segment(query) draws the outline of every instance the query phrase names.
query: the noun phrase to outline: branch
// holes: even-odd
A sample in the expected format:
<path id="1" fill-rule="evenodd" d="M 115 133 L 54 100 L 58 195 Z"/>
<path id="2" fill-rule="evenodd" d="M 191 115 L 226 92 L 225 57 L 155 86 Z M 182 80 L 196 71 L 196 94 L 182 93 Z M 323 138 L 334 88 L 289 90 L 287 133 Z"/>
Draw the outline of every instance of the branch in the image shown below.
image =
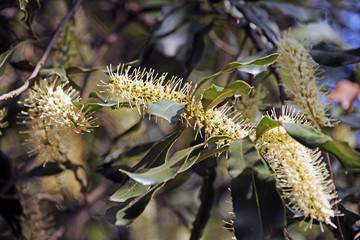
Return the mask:
<path id="1" fill-rule="evenodd" d="M 326 152 L 325 151 L 326 160 L 329 171 L 329 175 L 332 182 L 334 183 L 334 180 L 331 166 L 329 154 Z M 336 216 L 336 218 L 338 226 L 339 233 L 342 240 L 344 240 L 345 239 L 343 234 L 341 225 L 340 221 L 339 216 Z M 335 200 L 335 211 L 338 212 L 338 205 L 337 203 L 339 202 L 337 197 Z"/>
<path id="2" fill-rule="evenodd" d="M 6 100 L 10 98 L 13 98 L 19 95 L 27 89 L 38 74 L 43 66 L 50 52 L 52 47 L 59 36 L 63 28 L 68 20 L 73 16 L 80 6 L 83 0 L 77 0 L 73 7 L 70 11 L 62 20 L 58 26 L 51 39 L 44 53 L 40 59 L 37 63 L 33 71 L 30 76 L 26 79 L 23 85 L 16 89 L 4 94 L 0 96 L 0 101 L 2 101 Z"/>
<path id="3" fill-rule="evenodd" d="M 275 77 L 278 84 L 279 92 L 279 97 L 282 104 L 283 105 L 285 104 L 285 100 L 289 99 L 288 98 L 288 96 L 286 95 L 282 79 L 280 75 L 273 66 L 270 66 L 269 69 L 270 71 L 274 76 Z M 246 30 L 248 35 L 254 44 L 256 49 L 260 52 L 265 50 L 265 49 L 262 43 L 258 37 L 257 34 L 256 30 L 254 28 L 253 30 L 251 26 L 249 20 L 246 26 Z M 268 39 L 269 41 L 271 40 L 269 39 Z"/>

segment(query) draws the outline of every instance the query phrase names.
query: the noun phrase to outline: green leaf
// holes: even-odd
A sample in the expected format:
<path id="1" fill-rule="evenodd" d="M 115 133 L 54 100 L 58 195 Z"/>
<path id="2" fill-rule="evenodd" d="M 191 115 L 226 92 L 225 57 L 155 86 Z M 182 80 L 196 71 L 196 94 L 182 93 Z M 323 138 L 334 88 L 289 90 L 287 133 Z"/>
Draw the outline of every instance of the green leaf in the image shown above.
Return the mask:
<path id="1" fill-rule="evenodd" d="M 200 81 L 192 95 L 193 97 L 197 91 L 208 81 L 217 76 L 224 73 L 230 73 L 237 69 L 241 72 L 241 67 L 248 66 L 253 66 L 266 67 L 275 62 L 279 56 L 279 54 L 275 53 L 267 56 L 261 57 L 263 56 L 253 56 L 249 57 L 237 62 L 232 62 L 227 65 L 223 70 L 212 75 Z M 254 72 L 258 71 L 261 69 L 259 68 L 255 71 L 254 69 Z"/>
<path id="2" fill-rule="evenodd" d="M 294 123 L 290 123 L 282 122 L 282 124 L 289 135 L 296 140 L 302 144 L 310 148 L 316 148 L 320 146 L 327 141 L 332 140 L 332 138 L 324 134 L 319 132 L 314 128 L 311 126 L 302 124 Z"/>
<path id="3" fill-rule="evenodd" d="M 229 146 L 223 146 L 223 147 L 211 149 L 208 149 L 200 151 L 200 154 L 195 164 L 199 163 L 208 158 L 217 154 L 219 154 L 225 151 L 227 151 L 229 150 Z M 190 167 L 187 167 L 185 164 L 181 169 L 181 171 L 183 171 L 188 170 L 186 169 Z"/>
<path id="4" fill-rule="evenodd" d="M 24 41 L 12 45 L 8 50 L 0 54 L 0 78 L 2 77 L 5 71 L 6 63 L 8 62 L 9 58 L 13 52 L 20 44 L 24 43 Z"/>
<path id="5" fill-rule="evenodd" d="M 246 168 L 241 175 L 238 176 L 231 181 L 231 193 L 233 205 L 233 211 L 235 215 L 233 226 L 236 239 L 240 240 L 257 239 L 285 239 L 283 232 L 285 225 L 285 209 L 282 200 L 277 191 L 275 179 L 269 174 L 260 174 L 255 172 L 250 168 Z"/>
<path id="6" fill-rule="evenodd" d="M 217 105 L 226 99 L 226 98 L 231 97 L 238 94 L 248 95 L 251 91 L 252 87 L 245 82 L 240 80 L 238 80 L 226 87 L 221 91 L 217 91 L 219 90 L 213 85 L 211 87 L 204 91 L 203 96 L 202 102 L 204 109 L 205 107 L 205 112 L 210 109 Z"/>
<path id="7" fill-rule="evenodd" d="M 40 72 L 40 73 L 44 79 L 45 78 L 52 75 L 56 75 L 60 77 L 62 80 L 67 81 L 68 81 L 68 77 L 67 77 L 65 69 L 62 67 L 60 67 L 58 68 L 42 69 Z"/>
<path id="8" fill-rule="evenodd" d="M 345 171 L 351 168 L 360 168 L 360 154 L 349 146 L 348 143 L 340 141 L 334 141 L 331 137 L 319 132 L 314 128 L 310 126 L 302 124 L 294 123 L 287 123 L 273 120 L 266 116 L 265 115 L 258 125 L 256 129 L 257 142 L 263 133 L 274 127 L 282 125 L 290 136 L 300 143 L 309 148 L 313 149 L 319 147 L 323 151 L 333 154 L 340 162 Z"/>
<path id="9" fill-rule="evenodd" d="M 102 72 L 106 71 L 101 68 L 87 68 L 76 66 L 72 66 L 67 68 L 66 67 L 66 71 L 68 75 L 72 74 L 81 73 L 89 73 L 97 71 L 102 71 Z"/>
<path id="10" fill-rule="evenodd" d="M 135 173 L 130 172 L 120 169 L 120 171 L 124 173 L 136 181 L 141 183 L 145 185 L 151 185 L 159 183 L 165 182 L 175 177 L 185 162 L 189 162 L 186 167 L 190 166 L 196 162 L 198 156 L 190 157 L 191 153 L 197 149 L 204 146 L 204 143 L 197 145 L 181 150 L 177 152 L 166 162 L 162 165 L 154 168 L 146 169 L 142 171 L 134 172 Z"/>
<path id="11" fill-rule="evenodd" d="M 23 71 L 32 72 L 34 70 L 34 66 L 31 62 L 26 60 L 21 60 L 23 61 L 13 62 L 9 63 L 15 68 Z"/>
<path id="12" fill-rule="evenodd" d="M 339 47 L 326 43 L 320 43 L 312 48 L 311 53 L 312 56 L 315 61 L 320 64 L 332 67 L 336 67 L 343 66 L 360 62 L 360 48 L 352 49 L 347 49 L 345 50 Z"/>
<path id="13" fill-rule="evenodd" d="M 211 215 L 211 211 L 215 198 L 215 189 L 214 185 L 216 178 L 216 172 L 215 167 L 212 168 L 207 170 L 210 171 L 207 175 L 203 177 L 203 182 L 200 193 L 200 198 L 201 204 L 196 216 L 196 218 L 193 224 L 193 228 L 191 232 L 191 235 L 190 240 L 195 240 L 199 239 L 203 235 L 203 231 Z"/>
<path id="14" fill-rule="evenodd" d="M 122 184 L 120 188 L 112 195 L 109 198 L 110 201 L 115 202 L 124 202 L 135 197 L 137 197 L 147 192 L 147 191 L 152 187 L 148 185 L 144 185 L 130 178 L 127 178 L 126 182 Z"/>
<path id="15" fill-rule="evenodd" d="M 7 199 L 2 197 L 0 200 L 1 207 L 0 208 L 0 215 L 3 220 L 2 221 L 7 223 L 11 232 L 19 238 L 21 238 L 20 234 L 22 229 L 21 218 L 23 214 L 22 206 L 18 198 L 11 198 Z M 3 196 L 9 195 L 11 196 L 13 195 L 18 196 L 18 194 L 15 181 L 13 180 L 18 178 L 17 174 L 14 171 L 12 164 L 12 159 L 0 150 L 0 191 Z"/>
<path id="16" fill-rule="evenodd" d="M 341 141 L 336 141 L 330 140 L 323 143 L 320 147 L 320 149 L 329 153 L 333 154 L 340 162 L 344 170 L 346 171 L 351 168 L 360 168 L 360 153 L 351 148 L 347 142 Z"/>
<path id="17" fill-rule="evenodd" d="M 147 168 L 157 167 L 161 165 L 165 162 L 169 149 L 182 133 L 182 130 L 178 130 L 164 138 L 151 148 L 149 152 L 143 157 L 143 159 L 132 168 L 132 171 L 135 171 Z M 149 190 L 149 186 L 144 185 L 130 178 L 110 197 L 110 201 L 120 202 L 124 202 L 131 198 L 136 197 L 144 193 Z"/>
<path id="18" fill-rule="evenodd" d="M 265 17 L 261 12 L 257 11 L 256 7 L 250 4 L 243 2 L 232 0 L 230 0 L 231 5 L 235 6 L 237 10 L 239 10 L 245 17 L 248 21 L 254 24 L 261 29 L 263 34 L 265 35 L 267 39 L 273 43 L 275 43 L 277 38 L 277 36 L 273 29 L 271 28 L 269 23 Z"/>
<path id="19" fill-rule="evenodd" d="M 276 14 L 278 14 L 278 12 L 281 12 L 281 16 L 286 15 L 292 17 L 297 20 L 303 23 L 305 23 L 323 21 L 325 17 L 325 12 L 319 9 L 315 9 L 305 8 L 291 4 L 282 2 L 258 1 L 257 5 L 269 10 L 271 15 Z"/>
<path id="20" fill-rule="evenodd" d="M 182 112 L 184 108 L 185 104 L 181 104 L 167 99 L 161 99 L 156 102 L 157 103 L 151 104 L 148 105 L 147 112 L 149 113 L 162 118 L 168 121 L 172 124 L 176 124 L 177 123 Z"/>
<path id="21" fill-rule="evenodd" d="M 211 156 L 210 152 L 205 152 L 193 155 L 193 152 L 203 147 L 210 142 L 217 141 L 221 139 L 230 139 L 226 136 L 217 136 L 209 139 L 205 142 L 176 152 L 168 161 L 158 167 L 141 169 L 135 172 L 131 172 L 121 169 L 119 170 L 138 182 L 142 183 L 144 185 L 152 185 L 160 183 L 165 182 L 175 177 L 178 173 L 182 173 L 192 167 L 194 164 Z M 212 155 L 224 150 L 226 149 L 221 149 L 216 151 L 211 152 Z"/>
<path id="22" fill-rule="evenodd" d="M 73 100 L 72 104 L 79 109 L 80 109 L 84 112 L 93 112 L 98 110 L 102 108 L 102 107 L 109 106 L 114 106 L 111 104 L 93 103 L 83 102 L 74 102 Z"/>
<path id="23" fill-rule="evenodd" d="M 17 0 L 17 3 L 20 10 L 24 13 L 24 17 L 23 20 L 30 26 L 33 20 L 35 11 L 39 9 L 40 8 L 40 4 L 39 0 Z"/>
<path id="24" fill-rule="evenodd" d="M 141 195 L 134 199 L 130 199 L 125 202 L 120 204 L 119 206 L 115 206 L 108 209 L 104 215 L 105 219 L 117 226 L 126 226 L 132 223 L 134 219 L 138 217 L 144 210 L 152 198 L 154 194 L 157 190 L 163 186 L 163 184 L 160 184 L 153 187 L 146 193 Z"/>
<path id="25" fill-rule="evenodd" d="M 274 53 L 269 55 L 261 57 L 261 55 L 256 55 L 245 58 L 239 61 L 238 63 L 241 63 L 241 65 L 249 65 L 264 66 L 268 66 L 275 62 L 278 58 L 281 55 L 277 53 Z"/>
<path id="26" fill-rule="evenodd" d="M 245 72 L 253 75 L 254 76 L 255 76 L 261 73 L 262 72 L 266 71 L 267 67 L 267 66 L 250 65 L 243 65 L 245 66 L 240 66 L 238 69 L 238 71 Z"/>
<path id="27" fill-rule="evenodd" d="M 244 139 L 238 139 L 233 142 L 230 146 L 229 150 L 228 169 L 229 173 L 232 178 L 235 178 L 241 174 L 246 168 L 250 168 L 257 172 L 264 174 L 268 174 L 270 173 L 267 167 L 263 161 L 251 140 L 248 137 Z"/>
<path id="28" fill-rule="evenodd" d="M 343 214 L 343 216 L 339 216 L 340 225 L 344 235 L 344 239 L 357 239 L 355 236 L 359 233 L 358 229 L 359 229 L 358 223 L 356 222 L 360 220 L 360 216 L 357 214 L 346 209 L 343 204 L 339 203 L 338 206 L 339 211 Z"/>
<path id="29" fill-rule="evenodd" d="M 279 121 L 273 120 L 267 116 L 264 116 L 258 125 L 256 129 L 256 142 L 257 142 L 259 138 L 260 138 L 262 134 L 272 128 L 279 126 L 280 126 L 283 124 Z"/>
<path id="30" fill-rule="evenodd" d="M 105 104 L 100 103 L 96 103 L 100 106 L 107 107 L 111 107 L 113 109 L 120 107 L 126 107 L 126 108 L 130 106 L 129 103 L 125 102 L 119 102 L 108 99 L 105 97 L 95 92 L 91 92 L 89 95 L 89 97 L 96 98 L 103 102 Z"/>

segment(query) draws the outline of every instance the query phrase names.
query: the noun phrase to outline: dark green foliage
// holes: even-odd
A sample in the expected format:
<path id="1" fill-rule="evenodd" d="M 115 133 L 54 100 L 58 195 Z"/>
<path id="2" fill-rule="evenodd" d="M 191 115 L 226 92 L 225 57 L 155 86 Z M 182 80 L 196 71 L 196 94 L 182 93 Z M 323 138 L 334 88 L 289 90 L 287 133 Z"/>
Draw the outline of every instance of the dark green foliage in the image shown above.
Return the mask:
<path id="1" fill-rule="evenodd" d="M 0 3 L 0 95 L 21 87 L 24 82 L 29 83 L 28 90 L 41 78 L 51 82 L 66 83 L 79 92 L 82 98 L 81 102 L 73 102 L 74 106 L 93 116 L 100 127 L 89 134 L 78 136 L 79 143 L 69 137 L 71 153 L 57 142 L 49 142 L 48 130 L 37 132 L 38 136 L 44 137 L 44 149 L 54 144 L 67 159 L 65 162 L 40 163 L 41 159 L 29 159 L 22 146 L 25 136 L 17 132 L 25 130 L 16 124 L 29 108 L 21 103 L 28 96 L 25 90 L 0 102 L 0 107 L 6 107 L 8 114 L 5 120 L 10 124 L 1 128 L 0 147 L 0 213 L 4 221 L 0 221 L 0 237 L 25 239 L 21 230 L 22 209 L 16 188 L 21 181 L 31 182 L 31 195 L 54 221 L 47 226 L 50 230 L 46 239 L 108 239 L 126 235 L 126 239 L 136 239 L 139 226 L 150 226 L 159 239 L 175 239 L 180 230 L 192 240 L 210 237 L 224 240 L 223 229 L 209 229 L 213 219 L 220 225 L 222 220 L 229 218 L 228 211 L 232 211 L 233 224 L 228 225 L 237 239 L 285 239 L 284 232 L 290 225 L 305 219 L 295 219 L 280 197 L 273 172 L 257 149 L 258 140 L 271 128 L 282 126 L 292 138 L 310 149 L 319 149 L 336 157 L 340 164 L 334 161 L 333 176 L 342 204 L 336 204 L 343 216 L 332 219 L 339 229 L 328 228 L 338 239 L 353 239 L 359 233 L 359 214 L 352 212 L 359 203 L 359 189 L 353 186 L 359 181 L 356 171 L 360 166 L 360 154 L 347 143 L 336 139 L 331 129 L 318 130 L 308 125 L 276 121 L 265 115 L 268 110 L 292 102 L 293 95 L 287 96 L 286 78 L 282 79 L 275 65 L 279 55 L 276 51 L 276 42 L 283 30 L 294 30 L 329 19 L 336 25 L 338 12 L 334 13 L 336 1 L 318 2 L 318 6 L 327 6 L 330 13 L 325 19 L 324 9 L 308 7 L 316 1 L 223 1 L 214 0 L 206 1 L 187 0 L 177 1 L 83 1 L 79 11 L 68 20 L 50 49 L 50 54 L 40 63 L 41 67 L 32 81 L 26 81 L 49 45 L 61 21 L 78 1 L 69 1 L 5 0 Z M 154 80 L 156 74 L 168 73 L 163 85 L 174 75 L 192 83 L 191 95 L 180 103 L 166 98 L 146 106 L 137 106 L 135 98 L 123 103 L 120 94 L 112 93 L 102 86 L 111 81 L 106 66 L 110 64 L 137 67 L 140 74 L 154 68 L 154 75 L 146 75 L 138 82 Z M 210 123 L 203 119 L 210 110 L 227 103 L 231 106 L 226 119 L 232 119 L 231 110 L 261 85 L 266 96 L 260 104 L 247 106 L 259 111 L 255 133 L 240 140 L 220 135 L 206 139 L 204 128 L 215 128 L 230 123 L 226 121 L 199 129 L 199 125 Z M 354 75 L 347 75 L 338 67 L 360 62 L 359 46 L 345 49 L 330 42 L 328 34 L 313 32 L 316 45 L 312 46 L 311 55 L 318 64 L 331 67 L 343 77 L 358 82 L 356 66 L 349 71 Z M 359 128 L 357 99 L 350 109 L 343 110 L 334 107 L 332 113 L 343 123 L 350 127 L 353 132 Z M 201 103 L 205 113 L 196 120 L 180 118 L 192 98 Z M 43 192 L 44 179 L 56 179 L 53 191 L 57 194 Z M 155 201 L 150 222 L 140 217 L 151 201 Z M 74 181 L 64 186 L 61 178 L 69 172 Z M 80 185 L 81 194 L 72 198 L 68 193 Z M 326 77 L 320 81 L 326 86 L 337 85 Z M 140 239 L 150 238 L 146 229 L 142 227 Z M 351 24 L 350 18 L 338 25 L 339 29 Z M 102 223 L 91 227 L 95 215 Z M 167 120 L 150 124 L 156 117 Z M 254 126 L 244 121 L 243 125 L 251 130 Z M 117 68 L 110 65 L 109 71 L 116 73 Z M 224 196 L 230 187 L 232 197 Z M 87 173 L 80 177 L 79 168 Z M 224 202 L 229 202 L 228 209 L 224 210 Z M 172 214 L 162 219 L 166 211 Z M 226 144 L 215 145 L 224 139 Z M 196 198 L 185 198 L 186 193 Z"/>
<path id="2" fill-rule="evenodd" d="M 22 215 L 22 207 L 18 198 L 17 191 L 15 185 L 12 181 L 14 175 L 12 166 L 10 158 L 1 151 L 0 152 L 0 183 L 1 181 L 0 188 L 0 194 L 3 195 L 8 196 L 8 198 L 0 198 L 0 215 L 4 218 L 11 230 L 15 236 L 20 236 L 21 232 L 20 216 Z"/>
<path id="3" fill-rule="evenodd" d="M 272 175 L 259 173 L 250 168 L 246 168 L 241 174 L 232 180 L 230 188 L 231 192 L 235 217 L 233 225 L 235 235 L 237 239 L 285 239 L 283 232 L 285 224 L 285 210 L 281 199 L 275 186 L 275 179 L 273 179 Z"/>
<path id="4" fill-rule="evenodd" d="M 346 49 L 346 50 L 332 44 L 322 42 L 312 48 L 311 54 L 315 61 L 320 64 L 332 67 L 336 67 L 343 66 L 360 62 L 360 48 L 350 49 Z"/>

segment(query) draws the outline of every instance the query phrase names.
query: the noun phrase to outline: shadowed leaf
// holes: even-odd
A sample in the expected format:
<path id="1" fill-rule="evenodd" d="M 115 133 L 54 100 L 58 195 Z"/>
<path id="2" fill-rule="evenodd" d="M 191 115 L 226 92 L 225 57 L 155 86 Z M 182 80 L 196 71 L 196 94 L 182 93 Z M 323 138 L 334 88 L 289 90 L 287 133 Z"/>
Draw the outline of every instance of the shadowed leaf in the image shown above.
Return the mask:
<path id="1" fill-rule="evenodd" d="M 27 173 L 24 177 L 28 178 L 33 177 L 39 177 L 50 176 L 55 175 L 63 171 L 64 171 L 65 167 L 58 163 L 54 162 L 50 162 L 48 163 L 34 168 Z"/>
<path id="2" fill-rule="evenodd" d="M 347 142 L 339 141 L 326 141 L 325 143 L 320 146 L 320 149 L 329 153 L 333 154 L 340 162 L 344 170 L 346 171 L 351 168 L 360 168 L 360 153 L 351 148 Z"/>
<path id="3" fill-rule="evenodd" d="M 228 170 L 231 177 L 235 178 L 241 174 L 246 168 L 251 168 L 260 173 L 269 174 L 269 170 L 264 163 L 254 145 L 248 137 L 244 139 L 238 139 L 233 142 L 230 146 L 229 153 L 228 166 Z"/>
<path id="4" fill-rule="evenodd" d="M 333 45 L 326 43 L 320 43 L 312 48 L 311 53 L 311 55 L 316 62 L 320 64 L 332 67 L 336 67 L 343 66 L 360 62 L 360 48 L 353 49 L 349 49 L 345 50 Z"/>
<path id="5" fill-rule="evenodd" d="M 235 217 L 233 225 L 235 236 L 238 240 L 267 239 L 285 239 L 283 232 L 285 225 L 285 209 L 280 196 L 277 191 L 275 180 L 269 173 L 265 175 L 257 173 L 252 169 L 246 168 L 241 175 L 238 176 L 231 181 L 231 193 L 233 205 L 233 210 Z"/>
<path id="6" fill-rule="evenodd" d="M 283 123 L 282 124 L 287 132 L 288 132 L 290 136 L 302 144 L 310 148 L 316 148 L 320 146 L 327 141 L 332 140 L 331 137 L 319 132 L 314 128 L 310 126 L 302 124 L 281 122 Z"/>
<path id="7" fill-rule="evenodd" d="M 263 7 L 268 10 L 273 14 L 274 14 L 278 13 L 274 11 L 278 11 L 282 13 L 281 14 L 289 16 L 303 23 L 305 23 L 323 21 L 325 17 L 325 12 L 319 9 L 315 9 L 305 8 L 291 4 L 283 2 L 258 1 L 257 6 Z"/>

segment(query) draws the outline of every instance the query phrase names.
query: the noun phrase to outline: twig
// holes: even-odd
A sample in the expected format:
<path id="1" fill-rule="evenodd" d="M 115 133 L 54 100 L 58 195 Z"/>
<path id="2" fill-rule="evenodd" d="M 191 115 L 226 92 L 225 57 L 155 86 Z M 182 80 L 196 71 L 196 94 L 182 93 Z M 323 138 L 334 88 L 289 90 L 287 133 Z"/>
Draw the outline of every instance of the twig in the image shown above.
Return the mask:
<path id="1" fill-rule="evenodd" d="M 80 177 L 78 174 L 79 167 L 80 168 L 82 168 L 78 165 L 73 164 L 70 160 L 67 160 L 65 163 L 66 167 L 72 171 L 73 171 L 75 177 L 79 184 L 80 184 L 81 188 L 81 193 L 85 194 L 87 189 L 87 187 L 85 183 Z"/>
<path id="2" fill-rule="evenodd" d="M 330 179 L 331 179 L 333 183 L 334 181 L 332 171 L 330 160 L 329 154 L 326 151 L 325 154 L 326 159 L 327 163 L 327 167 L 328 165 Z M 340 222 L 339 216 L 336 216 L 336 218 L 337 222 L 340 235 L 341 239 L 343 240 L 345 239 L 343 234 Z M 338 207 L 337 200 L 338 200 L 336 197 L 335 202 L 335 211 L 338 212 Z"/>
<path id="3" fill-rule="evenodd" d="M 112 34 L 108 35 L 106 39 L 104 39 L 92 61 L 88 66 L 88 68 L 93 68 L 106 52 L 108 51 L 112 44 L 114 44 L 118 40 L 118 36 L 121 30 L 132 21 L 137 21 L 144 25 L 144 26 L 150 30 L 152 26 L 147 21 L 142 15 L 149 12 L 157 11 L 161 10 L 162 5 L 153 5 L 145 6 L 141 7 L 134 3 L 130 2 L 124 6 L 127 13 L 127 17 L 122 23 L 117 25 L 116 30 Z M 80 92 L 80 96 L 83 97 L 87 85 L 90 77 L 90 72 L 85 77 Z"/>
<path id="4" fill-rule="evenodd" d="M 284 228 L 284 232 L 287 239 L 289 240 L 293 240 L 293 239 L 289 234 L 286 228 Z"/>
<path id="5" fill-rule="evenodd" d="M 229 54 L 232 55 L 236 55 L 237 53 L 235 49 L 230 45 L 222 40 L 218 37 L 217 37 L 215 33 L 211 31 L 209 34 L 210 39 L 212 40 L 216 47 L 217 47 L 223 50 Z"/>
<path id="6" fill-rule="evenodd" d="M 244 38 L 241 43 L 239 47 L 239 49 L 235 57 L 234 56 L 234 61 L 237 61 L 241 54 L 243 50 L 245 45 L 248 38 L 248 35 L 245 35 Z M 231 81 L 231 80 L 236 72 L 237 71 L 234 71 L 230 73 L 227 80 L 227 85 L 229 85 Z"/>
<path id="7" fill-rule="evenodd" d="M 270 72 L 274 75 L 278 84 L 279 92 L 279 97 L 282 104 L 283 106 L 284 104 L 286 99 L 288 98 L 285 92 L 283 82 L 281 77 L 274 67 L 270 66 L 269 68 Z M 260 52 L 265 50 L 262 44 L 256 35 L 255 30 L 251 28 L 249 21 L 247 25 L 246 28 L 245 28 L 250 38 L 254 44 L 256 49 L 256 50 Z"/>
<path id="8" fill-rule="evenodd" d="M 56 41 L 67 21 L 73 16 L 80 6 L 83 0 L 77 0 L 73 7 L 69 12 L 62 20 L 58 26 L 51 39 L 44 53 L 40 59 L 37 63 L 33 71 L 30 76 L 26 79 L 23 85 L 16 89 L 4 94 L 0 96 L 0 101 L 2 101 L 6 100 L 10 98 L 13 98 L 19 95 L 27 89 L 38 74 L 43 66 L 52 48 L 52 47 Z"/>

